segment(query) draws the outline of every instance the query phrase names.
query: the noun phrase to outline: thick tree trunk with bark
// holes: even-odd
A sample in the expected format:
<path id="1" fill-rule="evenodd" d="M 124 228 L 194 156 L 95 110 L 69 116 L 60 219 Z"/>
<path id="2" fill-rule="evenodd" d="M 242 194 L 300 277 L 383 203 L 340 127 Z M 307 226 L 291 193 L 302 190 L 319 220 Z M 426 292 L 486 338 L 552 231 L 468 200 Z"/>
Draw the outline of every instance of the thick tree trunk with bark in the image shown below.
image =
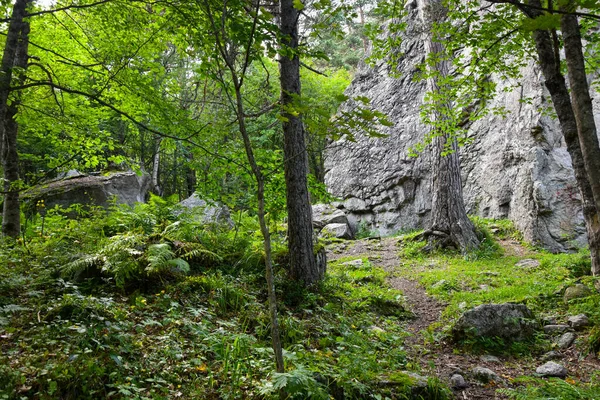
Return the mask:
<path id="1" fill-rule="evenodd" d="M 478 249 L 479 243 L 473 223 L 469 220 L 464 205 L 459 155 L 459 149 L 456 138 L 447 132 L 433 132 L 432 152 L 433 160 L 433 193 L 431 217 L 431 226 L 426 232 L 428 239 L 428 249 L 439 247 L 458 247 L 463 253 Z M 441 2 L 437 0 L 424 1 L 424 22 L 431 27 L 433 23 L 443 20 L 446 14 Z M 439 93 L 443 91 L 438 82 L 449 75 L 449 61 L 443 59 L 435 64 L 435 77 L 428 79 L 429 90 L 433 93 Z M 437 60 L 444 51 L 443 45 L 435 39 L 431 30 L 426 45 L 427 55 Z M 435 119 L 440 120 L 446 118 L 444 111 L 441 110 L 435 114 Z M 445 107 L 450 110 L 451 104 L 441 104 L 440 107 Z"/>
<path id="2" fill-rule="evenodd" d="M 576 180 L 580 190 L 584 217 L 588 234 L 588 240 L 592 262 L 592 271 L 594 275 L 600 274 L 600 214 L 596 204 L 589 176 L 587 172 L 579 136 L 577 120 L 565 79 L 560 70 L 560 61 L 557 57 L 553 41 L 549 32 L 544 30 L 539 30 L 532 33 L 546 86 L 550 94 L 572 162 Z M 529 4 L 539 7 L 541 2 L 535 0 L 531 0 Z"/>
<path id="3" fill-rule="evenodd" d="M 15 117 L 17 113 L 18 99 L 8 107 L 8 99 L 15 66 L 20 68 L 20 79 L 23 79 L 28 60 L 29 23 L 24 20 L 28 6 L 33 0 L 17 0 L 13 8 L 12 16 L 7 35 L 6 43 L 0 68 L 0 138 L 2 142 L 1 151 L 2 164 L 4 172 L 4 198 L 2 220 L 2 234 L 8 236 L 17 238 L 20 233 L 20 213 L 19 188 L 15 187 L 19 179 L 19 163 L 17 149 L 17 139 L 18 127 Z"/>
<path id="4" fill-rule="evenodd" d="M 298 25 L 299 11 L 295 9 L 293 0 L 280 0 L 280 27 L 282 55 L 280 59 L 280 75 L 283 116 L 284 146 L 285 164 L 284 168 L 286 185 L 288 220 L 288 241 L 291 278 L 306 285 L 312 285 L 318 282 L 323 276 L 325 271 L 318 268 L 314 252 L 312 218 L 312 211 L 307 183 L 308 165 L 308 159 L 303 124 L 301 118 L 292 111 L 295 96 L 299 96 L 301 92 L 300 81 L 300 61 L 297 53 L 298 45 Z"/>
<path id="5" fill-rule="evenodd" d="M 580 144 L 588 177 L 591 185 L 596 207 L 600 211 L 600 147 L 593 112 L 593 107 L 588 84 L 583 53 L 583 48 L 578 20 L 576 16 L 571 14 L 566 14 L 561 17 L 561 28 L 564 44 L 565 58 L 567 65 L 572 101 L 577 125 Z"/>

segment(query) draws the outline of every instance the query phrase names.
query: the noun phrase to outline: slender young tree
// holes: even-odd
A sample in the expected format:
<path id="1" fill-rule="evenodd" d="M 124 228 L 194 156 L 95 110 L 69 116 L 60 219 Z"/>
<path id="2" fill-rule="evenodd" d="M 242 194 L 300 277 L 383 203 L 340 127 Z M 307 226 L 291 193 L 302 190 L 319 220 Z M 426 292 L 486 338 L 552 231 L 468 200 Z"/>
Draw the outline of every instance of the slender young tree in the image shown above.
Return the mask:
<path id="1" fill-rule="evenodd" d="M 248 163 L 257 185 L 257 198 L 258 208 L 257 213 L 264 246 L 266 275 L 271 326 L 272 347 L 274 351 L 276 364 L 276 371 L 280 373 L 284 372 L 284 362 L 278 320 L 271 245 L 271 236 L 266 217 L 265 176 L 256 158 L 247 124 L 244 100 L 242 92 L 247 70 L 256 54 L 252 54 L 260 16 L 259 2 L 241 0 L 235 4 L 214 2 L 210 0 L 202 0 L 202 10 L 205 14 L 209 22 L 209 30 L 216 45 L 217 54 L 219 58 L 216 65 L 217 75 L 225 90 L 229 89 L 224 77 L 225 72 L 229 74 L 234 95 L 229 98 L 236 117 L 239 132 L 242 140 Z M 250 11 L 250 18 L 251 28 L 244 39 L 246 43 L 241 43 L 233 39 L 226 23 L 228 18 L 239 18 L 244 7 Z"/>
<path id="2" fill-rule="evenodd" d="M 281 100 L 284 140 L 284 152 L 285 162 L 284 167 L 286 186 L 288 221 L 288 241 L 290 265 L 290 275 L 293 279 L 306 285 L 313 285 L 323 278 L 325 271 L 317 265 L 313 242 L 312 213 L 309 194 L 307 178 L 308 172 L 308 157 L 305 140 L 305 133 L 301 117 L 294 109 L 294 103 L 299 99 L 301 94 L 298 25 L 300 11 L 295 6 L 295 0 L 280 0 L 280 70 Z"/>

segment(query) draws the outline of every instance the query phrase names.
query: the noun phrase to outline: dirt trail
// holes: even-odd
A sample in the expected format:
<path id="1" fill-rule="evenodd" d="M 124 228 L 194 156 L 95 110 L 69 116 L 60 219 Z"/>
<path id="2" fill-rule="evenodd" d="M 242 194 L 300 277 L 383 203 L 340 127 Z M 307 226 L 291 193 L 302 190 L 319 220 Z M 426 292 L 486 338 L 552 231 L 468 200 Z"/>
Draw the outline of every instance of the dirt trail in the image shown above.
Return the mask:
<path id="1" fill-rule="evenodd" d="M 405 345 L 408 357 L 413 364 L 419 365 L 422 374 L 436 377 L 448 384 L 451 375 L 455 372 L 462 373 L 471 385 L 467 389 L 453 392 L 456 399 L 477 400 L 507 399 L 506 396 L 496 394 L 497 384 L 490 384 L 486 385 L 475 383 L 468 378 L 469 372 L 475 366 L 490 368 L 505 379 L 509 379 L 532 373 L 511 359 L 505 359 L 498 363 L 481 360 L 478 356 L 466 354 L 455 354 L 455 349 L 445 341 L 432 343 L 425 341 L 433 335 L 425 332 L 428 327 L 439 321 L 442 313 L 446 305 L 428 295 L 423 287 L 415 280 L 406 278 L 401 276 L 402 263 L 398 255 L 398 238 L 384 238 L 380 240 L 362 240 L 336 247 L 335 252 L 328 253 L 328 258 L 332 260 L 346 256 L 358 256 L 367 257 L 373 265 L 381 267 L 390 273 L 389 284 L 404 293 L 408 307 L 416 317 L 406 322 L 406 329 L 411 335 L 405 339 Z"/>

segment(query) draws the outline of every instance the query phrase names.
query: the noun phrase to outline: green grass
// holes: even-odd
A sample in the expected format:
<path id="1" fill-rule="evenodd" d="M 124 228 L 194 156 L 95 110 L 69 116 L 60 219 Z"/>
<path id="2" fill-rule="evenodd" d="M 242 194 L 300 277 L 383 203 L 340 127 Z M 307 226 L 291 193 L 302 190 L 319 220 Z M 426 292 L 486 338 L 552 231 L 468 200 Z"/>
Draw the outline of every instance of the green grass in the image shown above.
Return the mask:
<path id="1" fill-rule="evenodd" d="M 590 267 L 589 251 L 584 250 L 571 254 L 551 254 L 526 248 L 525 256 L 504 255 L 502 250 L 495 244 L 495 240 L 509 238 L 517 241 L 522 239 L 508 221 L 492 221 L 479 219 L 474 221 L 485 238 L 486 248 L 475 253 L 464 256 L 456 252 L 441 251 L 433 254 L 422 253 L 425 242 L 416 240 L 418 232 L 400 237 L 398 250 L 402 263 L 398 274 L 419 280 L 429 294 L 438 298 L 448 304 L 439 323 L 429 329 L 430 344 L 448 338 L 451 327 L 464 311 L 481 304 L 513 302 L 526 304 L 539 319 L 548 316 L 555 317 L 559 323 L 566 323 L 567 316 L 585 313 L 590 318 L 593 328 L 580 334 L 579 349 L 583 355 L 600 352 L 600 294 L 596 293 L 584 299 L 571 300 L 567 305 L 563 300 L 564 288 L 576 283 L 583 283 L 592 288 L 598 279 L 587 275 Z M 522 388 L 503 391 L 513 399 L 591 399 L 600 398 L 597 377 L 590 382 L 577 383 L 554 380 L 547 381 L 530 378 L 521 382 Z M 469 340 L 457 345 L 458 351 L 512 355 L 526 362 L 535 356 L 551 349 L 552 343 L 541 334 L 529 342 L 509 342 L 494 338 Z M 539 261 L 539 267 L 520 267 L 516 265 L 523 258 L 532 258 Z"/>

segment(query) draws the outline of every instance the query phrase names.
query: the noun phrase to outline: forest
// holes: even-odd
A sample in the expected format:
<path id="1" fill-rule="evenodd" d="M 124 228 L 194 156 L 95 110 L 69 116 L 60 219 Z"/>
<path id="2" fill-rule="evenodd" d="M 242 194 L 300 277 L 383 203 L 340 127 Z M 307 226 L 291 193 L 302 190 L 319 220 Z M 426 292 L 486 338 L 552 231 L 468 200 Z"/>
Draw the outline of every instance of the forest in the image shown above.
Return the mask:
<path id="1" fill-rule="evenodd" d="M 600 3 L 596 0 L 2 0 L 0 4 L 2 58 L 0 62 L 0 204 L 0 399 L 600 399 L 600 166 L 598 82 L 600 59 Z"/>

